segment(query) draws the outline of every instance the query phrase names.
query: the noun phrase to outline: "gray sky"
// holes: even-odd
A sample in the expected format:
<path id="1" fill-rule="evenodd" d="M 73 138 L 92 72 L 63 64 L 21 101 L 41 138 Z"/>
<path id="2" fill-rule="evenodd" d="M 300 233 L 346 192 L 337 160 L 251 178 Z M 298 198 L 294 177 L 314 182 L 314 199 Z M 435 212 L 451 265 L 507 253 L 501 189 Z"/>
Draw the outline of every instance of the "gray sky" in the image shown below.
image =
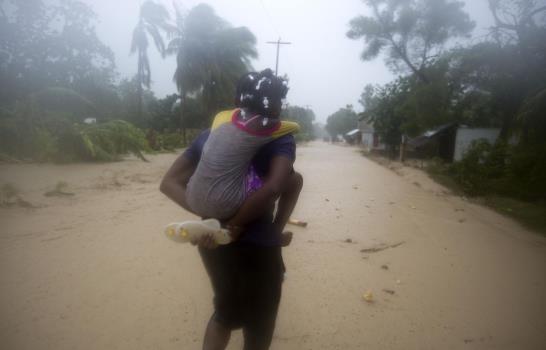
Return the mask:
<path id="1" fill-rule="evenodd" d="M 358 59 L 364 43 L 348 39 L 345 35 L 350 19 L 361 14 L 366 14 L 368 10 L 361 0 L 210 0 L 206 1 L 188 0 L 175 0 L 184 8 L 188 9 L 199 3 L 207 3 L 215 9 L 218 15 L 230 22 L 234 26 L 247 26 L 257 38 L 259 57 L 253 64 L 256 70 L 275 66 L 275 46 L 266 43 L 279 37 L 294 44 L 281 47 L 279 73 L 288 75 L 290 79 L 289 103 L 304 106 L 308 105 L 315 111 L 318 121 L 324 122 L 329 115 L 348 104 L 353 104 L 356 110 L 361 110 L 358 100 L 365 84 L 382 84 L 390 81 L 395 77 L 386 67 L 381 57 L 373 61 L 364 62 Z M 136 56 L 128 56 L 133 28 L 137 22 L 140 0 L 83 0 L 95 8 L 99 21 L 97 28 L 99 37 L 112 48 L 116 56 L 116 64 L 121 77 L 132 77 L 136 72 Z M 159 98 L 177 91 L 172 79 L 176 64 L 174 57 L 161 58 L 151 47 L 149 51 L 152 71 L 152 89 Z M 487 6 L 487 0 L 466 0 L 466 10 L 477 23 L 475 36 L 483 35 L 484 29 L 493 22 Z M 171 10 L 172 0 L 157 0 Z"/>

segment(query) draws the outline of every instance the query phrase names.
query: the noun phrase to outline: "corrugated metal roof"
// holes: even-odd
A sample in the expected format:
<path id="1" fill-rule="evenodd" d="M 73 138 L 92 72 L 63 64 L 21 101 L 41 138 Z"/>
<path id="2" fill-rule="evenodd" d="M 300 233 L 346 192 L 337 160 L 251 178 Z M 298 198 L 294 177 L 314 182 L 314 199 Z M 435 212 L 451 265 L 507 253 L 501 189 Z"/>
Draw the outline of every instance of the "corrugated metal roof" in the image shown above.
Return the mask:
<path id="1" fill-rule="evenodd" d="M 440 126 L 434 129 L 429 130 L 425 132 L 421 135 L 414 138 L 408 141 L 407 144 L 412 147 L 417 148 L 423 146 L 436 136 L 440 134 L 445 131 L 457 126 L 457 123 L 449 123 Z"/>
<path id="2" fill-rule="evenodd" d="M 440 126 L 434 129 L 429 130 L 425 132 L 422 136 L 429 137 L 429 138 L 435 136 L 435 135 L 451 128 L 457 125 L 457 123 L 449 123 Z"/>
<path id="3" fill-rule="evenodd" d="M 360 129 L 354 129 L 350 131 L 345 134 L 347 136 L 353 136 L 357 134 L 359 131 L 360 133 Z"/>

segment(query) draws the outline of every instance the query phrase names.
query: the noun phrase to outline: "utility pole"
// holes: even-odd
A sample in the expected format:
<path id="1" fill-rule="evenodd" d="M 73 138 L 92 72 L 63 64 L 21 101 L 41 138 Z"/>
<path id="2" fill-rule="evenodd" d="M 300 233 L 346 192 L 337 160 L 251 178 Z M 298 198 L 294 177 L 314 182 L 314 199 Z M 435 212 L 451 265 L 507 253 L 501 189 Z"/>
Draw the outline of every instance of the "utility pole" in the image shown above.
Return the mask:
<path id="1" fill-rule="evenodd" d="M 278 75 L 279 54 L 280 49 L 280 45 L 288 45 L 292 43 L 290 42 L 282 42 L 280 36 L 279 39 L 276 41 L 270 41 L 266 43 L 270 44 L 274 44 L 277 46 L 276 57 L 276 66 L 275 75 Z"/>

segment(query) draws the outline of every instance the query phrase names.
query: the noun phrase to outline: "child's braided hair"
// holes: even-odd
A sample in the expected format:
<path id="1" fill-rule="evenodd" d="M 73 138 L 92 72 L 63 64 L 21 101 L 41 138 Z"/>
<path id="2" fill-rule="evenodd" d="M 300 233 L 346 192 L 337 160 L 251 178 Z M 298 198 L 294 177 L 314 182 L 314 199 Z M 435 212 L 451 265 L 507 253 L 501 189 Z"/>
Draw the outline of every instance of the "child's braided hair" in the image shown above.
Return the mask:
<path id="1" fill-rule="evenodd" d="M 267 115 L 273 114 L 279 112 L 282 105 L 282 100 L 286 97 L 288 90 L 288 84 L 286 80 L 280 77 L 275 76 L 271 69 L 266 69 L 260 72 L 251 72 L 246 74 L 241 77 L 237 85 L 236 94 L 236 106 L 242 108 L 246 108 L 253 112 L 260 114 Z"/>

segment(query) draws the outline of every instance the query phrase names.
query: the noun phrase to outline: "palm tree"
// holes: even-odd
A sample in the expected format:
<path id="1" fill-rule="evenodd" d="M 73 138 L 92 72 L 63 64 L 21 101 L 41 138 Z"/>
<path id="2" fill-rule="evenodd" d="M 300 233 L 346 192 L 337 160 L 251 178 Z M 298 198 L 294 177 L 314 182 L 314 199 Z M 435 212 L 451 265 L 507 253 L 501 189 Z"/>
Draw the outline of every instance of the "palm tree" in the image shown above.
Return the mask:
<path id="1" fill-rule="evenodd" d="M 209 116 L 217 110 L 233 103 L 236 83 L 240 76 L 251 69 L 251 59 L 257 58 L 256 39 L 247 27 L 234 27 L 215 14 L 214 10 L 209 5 L 201 4 L 194 7 L 185 15 L 176 7 L 176 29 L 174 37 L 168 45 L 167 52 L 177 56 L 177 67 L 173 79 L 176 83 L 179 91 L 181 103 L 183 108 L 187 94 L 195 94 L 200 100 Z"/>
<path id="2" fill-rule="evenodd" d="M 166 52 L 166 48 L 160 29 L 168 33 L 172 31 L 173 27 L 168 22 L 169 14 L 163 5 L 147 0 L 141 5 L 139 19 L 138 23 L 133 32 L 130 54 L 138 53 L 138 65 L 137 76 L 139 103 L 138 108 L 139 118 L 142 118 L 142 102 L 143 86 L 149 88 L 151 81 L 151 70 L 148 55 L 148 43 L 149 45 L 148 35 L 152 38 L 157 49 L 164 58 Z"/>

